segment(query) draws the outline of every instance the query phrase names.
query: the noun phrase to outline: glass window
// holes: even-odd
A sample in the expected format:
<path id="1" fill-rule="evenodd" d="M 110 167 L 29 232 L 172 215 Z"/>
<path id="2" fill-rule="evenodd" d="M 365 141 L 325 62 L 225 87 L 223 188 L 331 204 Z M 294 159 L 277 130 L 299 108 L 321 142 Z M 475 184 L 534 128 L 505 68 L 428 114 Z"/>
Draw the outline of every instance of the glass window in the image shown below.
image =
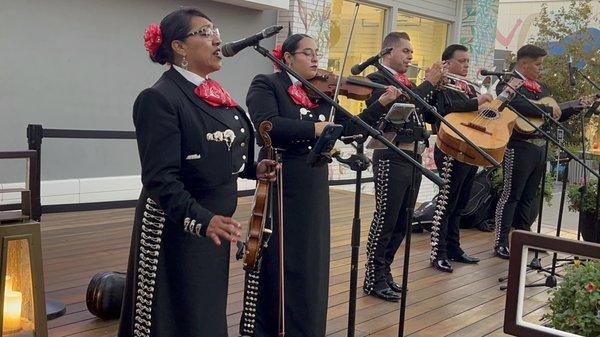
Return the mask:
<path id="1" fill-rule="evenodd" d="M 350 69 L 353 65 L 358 63 L 379 52 L 383 38 L 385 15 L 385 10 L 377 7 L 361 4 L 359 10 L 352 37 L 344 72 L 344 76 L 350 75 Z M 333 0 L 332 3 L 330 32 L 328 56 L 328 69 L 339 76 L 347 45 L 355 10 L 355 3 L 350 1 L 340 0 Z M 365 102 L 350 100 L 340 96 L 340 104 L 356 115 L 365 107 Z"/>
<path id="2" fill-rule="evenodd" d="M 397 17 L 396 31 L 402 31 L 408 33 L 411 39 L 414 49 L 413 59 L 412 63 L 417 66 L 422 67 L 428 67 L 433 63 L 440 60 L 447 43 L 447 39 L 449 24 L 445 22 L 431 19 L 399 11 Z M 410 78 L 420 84 L 420 80 L 417 77 L 418 70 L 410 69 L 408 74 Z M 425 76 L 421 72 L 420 77 Z"/>

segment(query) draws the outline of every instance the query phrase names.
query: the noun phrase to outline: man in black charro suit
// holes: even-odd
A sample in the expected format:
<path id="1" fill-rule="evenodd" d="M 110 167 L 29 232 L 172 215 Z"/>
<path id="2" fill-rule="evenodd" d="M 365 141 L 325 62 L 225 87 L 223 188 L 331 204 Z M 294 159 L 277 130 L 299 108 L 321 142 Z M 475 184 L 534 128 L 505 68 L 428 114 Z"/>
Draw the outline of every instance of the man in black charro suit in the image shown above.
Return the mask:
<path id="1" fill-rule="evenodd" d="M 449 260 L 463 263 L 472 264 L 479 262 L 478 258 L 469 256 L 460 248 L 459 234 L 460 214 L 468 202 L 477 167 L 469 164 L 463 163 L 443 152 L 436 146 L 434 152 L 434 159 L 439 173 L 446 183 L 441 189 L 437 198 L 436 209 L 431 234 L 431 241 L 432 247 L 430 259 L 433 267 L 444 272 L 453 272 Z M 441 88 L 437 91 L 432 102 L 442 116 L 455 112 L 469 112 L 478 110 L 479 105 L 491 101 L 493 97 L 489 94 L 478 95 L 474 87 L 465 81 L 449 79 L 449 86 Z M 442 58 L 449 73 L 457 77 L 467 77 L 470 60 L 467 47 L 459 44 L 454 44 L 447 47 L 442 54 Z M 434 125 L 437 131 L 440 126 L 440 121 L 434 116 L 426 113 L 426 120 Z"/>
<path id="2" fill-rule="evenodd" d="M 515 129 L 510 139 L 504 158 L 503 166 L 504 178 L 504 188 L 496 209 L 495 218 L 496 224 L 494 250 L 497 256 L 507 260 L 510 256 L 508 237 L 511 227 L 528 231 L 536 216 L 538 211 L 535 207 L 539 196 L 540 183 L 546 167 L 545 148 L 546 142 L 540 133 L 536 132 L 529 134 L 522 133 Z M 538 81 L 544 58 L 547 54 L 545 50 L 533 45 L 525 45 L 517 51 L 517 62 L 513 76 L 525 81 L 518 91 L 527 98 L 533 100 L 538 100 L 551 95 L 550 89 L 543 83 Z M 571 105 L 562 109 L 547 105 L 535 104 L 541 109 L 560 121 L 568 119 L 574 113 L 581 110 L 581 105 Z M 541 113 L 522 97 L 516 96 L 509 104 L 509 106 L 527 117 L 541 117 Z M 505 85 L 498 85 L 495 91 L 499 93 L 504 89 Z"/>
<path id="3" fill-rule="evenodd" d="M 406 222 L 406 212 L 409 205 L 415 204 L 417 192 L 410 201 L 408 197 L 412 182 L 411 175 L 413 165 L 389 149 L 384 150 L 375 150 L 373 156 L 373 165 L 375 185 L 376 208 L 371 226 L 367 244 L 367 255 L 366 272 L 363 290 L 368 294 L 389 301 L 399 301 L 401 288 L 393 279 L 390 266 L 409 226 Z M 408 80 L 406 73 L 413 57 L 413 47 L 407 34 L 403 32 L 392 32 L 385 37 L 382 48 L 393 47 L 392 52 L 381 59 L 381 64 L 389 70 L 400 81 L 424 99 L 429 99 L 434 91 L 437 83 L 441 80 L 442 72 L 441 65 L 437 64 L 428 70 L 423 83 L 418 86 Z M 420 153 L 414 155 L 414 139 L 405 137 L 395 137 L 396 145 L 410 156 L 415 156 L 417 161 L 421 161 Z M 395 85 L 392 81 L 385 77 L 380 71 L 367 75 L 371 81 L 385 85 Z M 375 90 L 366 104 L 371 105 L 383 94 L 385 90 Z M 381 119 L 372 125 L 377 127 L 392 104 L 388 104 L 381 112 Z M 415 189 L 418 192 L 422 174 L 418 171 Z M 406 96 L 395 101 L 406 102 Z"/>

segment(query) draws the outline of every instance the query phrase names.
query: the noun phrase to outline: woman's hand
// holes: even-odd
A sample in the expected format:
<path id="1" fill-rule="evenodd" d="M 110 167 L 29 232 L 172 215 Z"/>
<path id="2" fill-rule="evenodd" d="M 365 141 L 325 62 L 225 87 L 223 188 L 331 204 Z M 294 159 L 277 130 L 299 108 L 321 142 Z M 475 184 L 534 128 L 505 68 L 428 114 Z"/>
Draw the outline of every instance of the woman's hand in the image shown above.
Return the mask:
<path id="1" fill-rule="evenodd" d="M 280 169 L 281 165 L 274 160 L 264 159 L 259 162 L 257 166 L 256 173 L 256 178 L 260 180 L 264 180 L 275 181 L 276 179 L 276 171 Z"/>
<path id="2" fill-rule="evenodd" d="M 206 237 L 212 239 L 216 246 L 221 246 L 221 240 L 225 240 L 229 241 L 234 245 L 240 237 L 241 224 L 229 217 L 219 216 L 221 215 L 214 215 L 211 219 L 207 228 Z"/>
<path id="3" fill-rule="evenodd" d="M 316 122 L 315 125 L 315 136 L 318 137 L 322 134 L 322 132 L 327 125 L 332 124 L 334 123 L 330 122 Z"/>
<path id="4" fill-rule="evenodd" d="M 393 102 L 399 97 L 403 95 L 403 92 L 399 89 L 393 86 L 387 86 L 385 93 L 384 93 L 379 97 L 378 101 L 384 106 L 386 106 Z"/>

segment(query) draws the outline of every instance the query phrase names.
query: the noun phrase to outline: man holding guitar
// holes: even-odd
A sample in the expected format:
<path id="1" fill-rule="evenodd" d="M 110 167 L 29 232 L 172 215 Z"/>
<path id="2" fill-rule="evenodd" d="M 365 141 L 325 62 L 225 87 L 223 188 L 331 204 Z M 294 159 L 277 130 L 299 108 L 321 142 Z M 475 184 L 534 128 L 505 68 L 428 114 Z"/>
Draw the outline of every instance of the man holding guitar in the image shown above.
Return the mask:
<path id="1" fill-rule="evenodd" d="M 497 206 L 495 216 L 496 232 L 494 251 L 497 256 L 506 260 L 511 256 L 508 244 L 508 237 L 511 227 L 528 231 L 538 212 L 535 201 L 546 166 L 545 149 L 546 142 L 538 132 L 518 128 L 521 123 L 517 123 L 504 156 L 503 168 L 504 178 L 503 191 Z M 549 89 L 544 83 L 538 81 L 544 58 L 547 54 L 545 50 L 533 45 L 525 45 L 517 51 L 517 62 L 512 76 L 525 80 L 524 84 L 517 90 L 540 108 L 559 121 L 568 119 L 571 115 L 581 110 L 583 104 L 567 104 L 560 107 L 556 104 L 546 104 L 534 103 L 552 95 Z M 516 96 L 508 105 L 528 118 L 538 119 L 542 117 L 539 111 L 522 97 Z M 499 84 L 496 89 L 499 94 L 504 88 L 505 84 Z M 580 103 L 587 99 L 583 98 Z"/>
<path id="2" fill-rule="evenodd" d="M 461 249 L 459 239 L 459 230 L 460 214 L 468 201 L 474 177 L 477 171 L 477 167 L 460 161 L 445 153 L 436 145 L 434 152 L 434 158 L 439 174 L 446 182 L 441 189 L 437 199 L 434 221 L 432 226 L 431 239 L 432 249 L 430 259 L 433 267 L 441 271 L 448 272 L 453 272 L 449 259 L 458 262 L 472 264 L 479 262 L 479 259 L 468 255 Z M 439 114 L 444 115 L 455 112 L 468 112 L 477 111 L 479 106 L 487 102 L 491 102 L 494 98 L 489 94 L 477 95 L 475 88 L 466 82 L 449 79 L 450 83 L 455 89 L 448 89 L 448 86 L 441 88 L 435 94 L 433 104 L 437 107 Z M 449 74 L 459 75 L 455 78 L 467 77 L 470 61 L 468 48 L 459 44 L 454 44 L 447 47 L 442 54 L 442 59 Z M 434 125 L 437 131 L 441 122 L 434 116 L 426 116 L 426 121 Z"/>

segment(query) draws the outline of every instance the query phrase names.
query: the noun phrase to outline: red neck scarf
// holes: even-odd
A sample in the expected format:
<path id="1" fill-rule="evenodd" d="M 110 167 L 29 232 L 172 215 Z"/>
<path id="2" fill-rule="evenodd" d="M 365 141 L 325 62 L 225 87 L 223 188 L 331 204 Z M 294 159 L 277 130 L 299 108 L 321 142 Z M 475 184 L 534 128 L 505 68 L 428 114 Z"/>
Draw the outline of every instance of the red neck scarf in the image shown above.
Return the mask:
<path id="1" fill-rule="evenodd" d="M 404 73 L 399 73 L 397 72 L 394 76 L 394 78 L 403 84 L 407 87 L 412 87 L 412 83 Z"/>
<path id="2" fill-rule="evenodd" d="M 536 93 L 541 93 L 542 91 L 542 89 L 540 85 L 537 81 L 528 78 L 524 81 L 523 86 L 524 88 L 531 92 Z"/>
<path id="3" fill-rule="evenodd" d="M 472 96 L 472 92 L 470 86 L 466 83 L 462 81 L 455 81 L 454 84 L 457 87 L 467 94 L 468 96 Z"/>
<path id="4" fill-rule="evenodd" d="M 310 109 L 318 108 L 318 104 L 311 101 L 303 87 L 301 83 L 299 82 L 288 87 L 287 91 L 290 96 L 295 103 L 305 108 Z"/>
<path id="5" fill-rule="evenodd" d="M 212 106 L 222 106 L 233 107 L 238 105 L 231 97 L 227 91 L 225 91 L 219 83 L 211 79 L 207 79 L 196 87 L 194 91 L 196 95 L 203 99 L 207 103 Z"/>

